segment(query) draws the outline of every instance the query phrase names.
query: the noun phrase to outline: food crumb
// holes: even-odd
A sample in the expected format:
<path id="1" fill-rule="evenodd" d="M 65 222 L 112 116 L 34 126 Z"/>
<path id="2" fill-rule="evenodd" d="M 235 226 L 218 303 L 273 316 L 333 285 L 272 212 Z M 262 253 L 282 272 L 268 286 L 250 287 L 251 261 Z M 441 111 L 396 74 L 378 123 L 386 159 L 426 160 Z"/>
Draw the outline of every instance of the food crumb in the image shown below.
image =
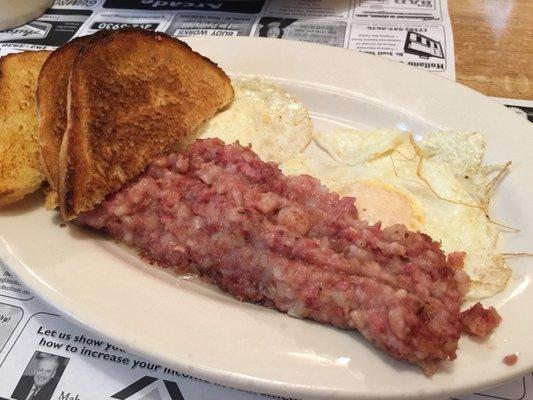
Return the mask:
<path id="1" fill-rule="evenodd" d="M 60 225 L 58 225 L 62 228 L 65 228 L 66 226 L 66 224 L 64 223 L 60 223 Z"/>
<path id="2" fill-rule="evenodd" d="M 519 357 L 515 354 L 509 354 L 503 358 L 503 362 L 508 366 L 512 366 L 517 363 L 518 358 Z"/>

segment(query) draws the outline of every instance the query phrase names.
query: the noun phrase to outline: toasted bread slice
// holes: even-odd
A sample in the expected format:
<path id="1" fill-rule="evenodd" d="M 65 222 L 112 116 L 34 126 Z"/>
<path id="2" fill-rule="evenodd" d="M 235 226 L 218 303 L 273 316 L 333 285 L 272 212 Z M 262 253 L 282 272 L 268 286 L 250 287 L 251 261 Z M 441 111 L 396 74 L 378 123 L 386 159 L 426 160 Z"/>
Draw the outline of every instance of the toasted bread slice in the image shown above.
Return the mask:
<path id="1" fill-rule="evenodd" d="M 208 59 L 192 51 L 187 44 L 163 34 L 131 29 L 127 29 L 94 38 L 80 50 L 74 62 L 69 80 L 67 128 L 62 141 L 59 160 L 59 200 L 61 213 L 64 219 L 72 219 L 78 214 L 92 208 L 143 171 L 153 158 L 166 151 L 180 138 L 188 134 L 233 100 L 233 91 L 230 80 L 220 68 Z"/>
<path id="2" fill-rule="evenodd" d="M 35 90 L 40 69 L 50 53 L 49 51 L 30 51 L 8 55 L 0 59 L 0 206 L 14 202 L 39 188 L 44 178 L 39 157 L 39 150 L 37 140 L 37 119 L 35 101 Z"/>
<path id="3" fill-rule="evenodd" d="M 38 129 L 38 139 L 43 170 L 48 183 L 46 194 L 45 208 L 52 209 L 58 207 L 58 170 L 60 146 L 67 126 L 67 95 L 69 78 L 73 63 L 80 49 L 90 40 L 92 36 L 84 36 L 73 40 L 55 50 L 45 62 L 40 72 L 37 85 L 36 98 L 39 122 Z"/>
<path id="4" fill-rule="evenodd" d="M 58 182 L 58 174 L 59 152 L 63 136 L 67 126 L 67 96 L 70 73 L 75 59 L 81 48 L 95 37 L 107 35 L 110 31 L 99 31 L 93 35 L 76 38 L 55 50 L 48 58 L 41 69 L 37 85 L 36 98 L 39 122 L 38 137 L 43 168 L 47 180 L 49 185 L 47 198 L 57 196 Z"/>

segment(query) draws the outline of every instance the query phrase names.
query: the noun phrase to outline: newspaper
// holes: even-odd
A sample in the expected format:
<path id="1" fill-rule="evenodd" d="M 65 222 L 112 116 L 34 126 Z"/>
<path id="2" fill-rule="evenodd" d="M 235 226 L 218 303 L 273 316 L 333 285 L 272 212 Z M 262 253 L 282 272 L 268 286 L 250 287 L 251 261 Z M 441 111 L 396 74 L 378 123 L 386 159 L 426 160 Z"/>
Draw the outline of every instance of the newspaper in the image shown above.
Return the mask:
<path id="1" fill-rule="evenodd" d="M 206 2 L 193 1 L 127 0 L 56 0 L 55 5 L 42 17 L 21 27 L 0 32 L 0 56 L 11 52 L 25 50 L 52 49 L 75 37 L 90 34 L 101 29 L 116 29 L 124 27 L 137 27 L 162 32 L 178 37 L 194 35 L 213 36 L 250 36 L 271 37 L 317 43 L 351 49 L 392 59 L 433 72 L 454 80 L 455 74 L 453 38 L 446 0 L 226 0 Z"/>
<path id="2" fill-rule="evenodd" d="M 120 0 L 56 0 L 54 6 L 40 18 L 23 26 L 0 32 L 0 55 L 25 50 L 53 49 L 75 37 L 90 34 L 101 29 L 116 29 L 124 27 L 134 27 L 163 32 L 178 37 L 193 35 L 218 36 L 266 36 L 324 44 L 357 50 L 401 61 L 454 79 L 453 41 L 446 0 L 269 0 L 199 2 L 195 1 Z M 116 344 L 110 343 L 68 322 L 42 302 L 9 272 L 9 266 L 0 265 L 0 399 L 71 400 L 93 399 L 170 400 L 250 400 L 273 398 L 269 395 L 236 390 L 207 382 L 125 352 Z M 527 375 L 503 386 L 461 398 L 465 400 L 499 399 L 504 400 L 533 399 L 533 375 Z"/>
<path id="3" fill-rule="evenodd" d="M 527 119 L 528 121 L 533 122 L 533 100 L 513 99 L 494 97 L 492 97 L 493 99 L 509 108 L 523 118 Z"/>

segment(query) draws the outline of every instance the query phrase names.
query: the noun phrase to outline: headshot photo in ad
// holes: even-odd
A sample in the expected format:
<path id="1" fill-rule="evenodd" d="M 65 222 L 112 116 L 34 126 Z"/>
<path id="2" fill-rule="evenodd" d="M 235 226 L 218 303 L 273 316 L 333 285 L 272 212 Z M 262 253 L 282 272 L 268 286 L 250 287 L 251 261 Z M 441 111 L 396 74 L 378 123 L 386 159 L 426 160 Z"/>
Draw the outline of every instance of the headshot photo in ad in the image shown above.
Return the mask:
<path id="1" fill-rule="evenodd" d="M 258 35 L 259 37 L 282 38 L 285 34 L 285 29 L 291 24 L 297 21 L 296 19 L 288 18 L 262 17 L 259 23 L 259 28 Z"/>
<path id="2" fill-rule="evenodd" d="M 69 360 L 68 358 L 62 357 L 44 352 L 36 351 L 30 360 L 24 372 L 16 386 L 11 397 L 18 400 L 50 400 L 57 385 L 64 371 Z"/>

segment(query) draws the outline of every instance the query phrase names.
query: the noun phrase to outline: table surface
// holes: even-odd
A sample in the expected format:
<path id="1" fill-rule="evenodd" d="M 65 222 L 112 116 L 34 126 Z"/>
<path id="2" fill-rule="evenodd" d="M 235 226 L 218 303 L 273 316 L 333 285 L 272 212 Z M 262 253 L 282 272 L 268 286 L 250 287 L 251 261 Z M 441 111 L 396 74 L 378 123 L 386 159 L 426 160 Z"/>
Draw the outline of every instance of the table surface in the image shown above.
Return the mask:
<path id="1" fill-rule="evenodd" d="M 500 97 L 533 100 L 533 0 L 448 0 L 453 31 L 456 57 L 456 80 L 486 95 Z"/>

